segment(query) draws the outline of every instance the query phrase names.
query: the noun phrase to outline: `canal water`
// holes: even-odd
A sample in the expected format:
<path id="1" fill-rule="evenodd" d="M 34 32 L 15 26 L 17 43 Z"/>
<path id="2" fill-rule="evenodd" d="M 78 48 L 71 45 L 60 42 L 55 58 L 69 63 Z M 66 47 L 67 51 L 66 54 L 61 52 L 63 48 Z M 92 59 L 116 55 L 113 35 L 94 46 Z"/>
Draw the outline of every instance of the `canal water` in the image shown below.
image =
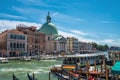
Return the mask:
<path id="1" fill-rule="evenodd" d="M 38 60 L 33 60 L 29 62 L 12 60 L 10 61 L 8 62 L 10 63 L 0 64 L 0 80 L 12 80 L 12 74 L 14 73 L 19 79 L 20 80 L 28 80 L 27 75 L 27 73 L 30 73 L 31 76 L 33 72 L 34 73 L 36 78 L 39 80 L 48 80 L 49 75 L 48 77 L 49 69 L 55 65 L 62 64 L 62 63 L 61 61 L 53 60 L 44 60 L 36 61 Z M 54 76 L 52 74 L 51 77 L 52 79 L 50 80 L 56 80 L 58 79 Z"/>

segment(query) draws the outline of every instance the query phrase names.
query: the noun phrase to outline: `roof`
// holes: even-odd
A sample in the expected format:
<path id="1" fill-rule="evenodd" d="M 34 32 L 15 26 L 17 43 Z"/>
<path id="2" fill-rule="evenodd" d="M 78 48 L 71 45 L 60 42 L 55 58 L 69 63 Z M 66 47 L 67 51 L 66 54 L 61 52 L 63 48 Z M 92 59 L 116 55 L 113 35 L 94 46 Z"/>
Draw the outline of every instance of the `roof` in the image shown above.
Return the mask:
<path id="1" fill-rule="evenodd" d="M 41 28 L 37 30 L 40 32 L 42 32 L 48 35 L 51 34 L 58 34 L 58 32 L 56 26 L 52 23 L 51 22 L 43 24 Z"/>
<path id="2" fill-rule="evenodd" d="M 53 35 L 59 34 L 58 33 L 56 26 L 52 23 L 51 22 L 51 18 L 49 14 L 50 14 L 48 11 L 48 14 L 46 18 L 46 23 L 42 25 L 43 26 L 39 29 L 37 30 L 40 32 L 42 32 L 48 35 L 54 34 Z"/>
<path id="3" fill-rule="evenodd" d="M 74 58 L 81 57 L 89 57 L 96 56 L 105 55 L 103 54 L 94 53 L 92 54 L 82 54 L 70 55 L 65 55 L 65 57 L 76 57 Z"/>
<path id="4" fill-rule="evenodd" d="M 6 32 L 10 33 L 19 34 L 25 34 L 22 32 L 14 29 L 13 30 L 9 30 Z"/>
<path id="5" fill-rule="evenodd" d="M 11 30 L 7 30 L 1 33 L 0 36 L 4 36 L 8 33 L 11 33 L 24 35 L 24 33 L 20 31 L 13 29 Z"/>
<path id="6" fill-rule="evenodd" d="M 59 35 L 54 35 L 56 36 L 52 39 L 57 41 L 60 40 L 66 40 L 63 36 Z"/>
<path id="7" fill-rule="evenodd" d="M 111 72 L 114 74 L 119 74 L 120 76 L 120 61 L 116 62 L 112 68 Z"/>

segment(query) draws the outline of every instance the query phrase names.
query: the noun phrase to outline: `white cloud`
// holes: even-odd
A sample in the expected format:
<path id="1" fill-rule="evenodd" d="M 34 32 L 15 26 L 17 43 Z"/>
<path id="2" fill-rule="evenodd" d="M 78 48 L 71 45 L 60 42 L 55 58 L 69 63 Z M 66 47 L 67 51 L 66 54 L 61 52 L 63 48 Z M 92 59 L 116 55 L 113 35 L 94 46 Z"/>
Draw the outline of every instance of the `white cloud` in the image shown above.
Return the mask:
<path id="1" fill-rule="evenodd" d="M 69 33 L 62 31 L 58 30 L 58 32 L 59 34 L 64 36 L 65 37 L 75 37 L 75 35 L 71 33 Z"/>
<path id="2" fill-rule="evenodd" d="M 78 36 L 75 34 L 70 33 L 62 31 L 59 30 L 59 32 L 58 30 L 59 34 L 64 36 L 65 37 L 73 37 L 78 38 L 79 41 L 86 42 L 97 42 L 94 40 L 85 38 L 81 36 Z"/>
<path id="3" fill-rule="evenodd" d="M 99 44 L 107 44 L 111 46 L 120 46 L 120 39 L 114 39 L 116 40 L 112 39 L 106 39 L 97 41 Z"/>
<path id="4" fill-rule="evenodd" d="M 111 39 L 106 39 L 100 42 L 106 43 L 110 43 L 109 44 L 115 41 Z"/>
<path id="5" fill-rule="evenodd" d="M 0 16 L 3 17 L 16 18 L 16 19 L 20 18 L 21 19 L 26 19 L 24 17 L 20 16 L 13 15 L 4 13 L 0 13 Z"/>
<path id="6" fill-rule="evenodd" d="M 37 26 L 35 27 L 40 28 L 41 24 L 30 22 L 18 21 L 4 20 L 0 20 L 0 32 L 5 30 L 8 29 L 15 29 L 16 27 L 16 25 L 23 24 L 29 26 Z"/>
<path id="7" fill-rule="evenodd" d="M 111 46 L 113 45 L 118 46 L 120 46 L 120 39 L 114 39 L 116 40 L 112 39 L 107 39 L 99 40 L 95 39 L 97 40 L 89 39 L 84 37 L 81 35 L 83 35 L 87 35 L 88 34 L 80 31 L 75 30 L 71 31 L 74 33 L 69 33 L 69 30 L 66 29 L 65 31 L 63 30 L 58 30 L 59 34 L 64 36 L 65 37 L 73 37 L 78 38 L 79 41 L 88 42 L 95 42 L 101 44 L 107 44 Z M 41 24 L 30 22 L 18 21 L 4 20 L 0 20 L 0 32 L 8 29 L 15 29 L 16 27 L 16 25 L 20 24 L 24 24 L 28 26 L 36 26 L 38 28 L 42 27 L 41 26 Z M 82 34 L 80 35 L 82 36 L 80 36 L 75 34 Z"/>
<path id="8" fill-rule="evenodd" d="M 21 13 L 26 13 L 26 10 L 24 9 L 13 6 L 12 9 L 17 11 Z"/>
<path id="9" fill-rule="evenodd" d="M 21 2 L 26 5 L 27 4 L 32 5 L 36 5 L 44 7 L 52 7 L 59 8 L 57 6 L 51 5 L 47 3 L 50 1 L 46 2 L 43 0 L 25 0 L 27 1 L 21 0 L 17 0 L 20 2 Z"/>
<path id="10" fill-rule="evenodd" d="M 40 20 L 43 24 L 45 21 L 45 19 L 41 18 Z"/>
<path id="11" fill-rule="evenodd" d="M 106 44 L 111 45 L 112 44 L 113 46 L 114 40 L 110 39 L 103 39 L 105 40 L 101 40 L 97 41 L 97 43 L 102 44 Z"/>
<path id="12" fill-rule="evenodd" d="M 53 17 L 59 13 L 57 12 L 56 12 L 52 14 L 52 18 Z"/>
<path id="13" fill-rule="evenodd" d="M 60 31 L 59 29 L 58 33 L 59 31 L 59 34 L 64 36 L 65 37 L 73 37 L 78 38 L 79 41 L 86 42 L 95 42 L 102 45 L 106 44 L 110 46 L 120 46 L 120 39 L 114 39 L 116 40 L 112 39 L 106 39 L 100 40 L 99 38 L 99 41 L 96 37 L 96 39 L 92 39 L 86 38 L 81 35 L 82 36 L 79 36 L 73 33 L 69 33 L 66 31 Z M 75 31 L 73 32 L 80 33 L 79 31 Z M 89 34 L 88 36 L 90 36 Z"/>
<path id="14" fill-rule="evenodd" d="M 87 35 L 87 33 L 81 31 L 75 30 L 69 30 L 72 32 L 76 34 L 83 35 Z"/>

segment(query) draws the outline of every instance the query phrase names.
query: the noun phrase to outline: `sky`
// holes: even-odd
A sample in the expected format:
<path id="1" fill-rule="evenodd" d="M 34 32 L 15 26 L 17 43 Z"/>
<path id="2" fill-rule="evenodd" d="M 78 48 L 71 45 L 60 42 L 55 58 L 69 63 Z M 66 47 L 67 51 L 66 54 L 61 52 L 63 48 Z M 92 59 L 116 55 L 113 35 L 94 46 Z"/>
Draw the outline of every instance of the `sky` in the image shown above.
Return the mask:
<path id="1" fill-rule="evenodd" d="M 79 41 L 88 42 L 95 42 L 99 44 L 107 44 L 111 46 L 120 46 L 120 4 L 119 6 L 120 0 L 0 0 L 0 32 L 1 32 L 7 29 L 15 29 L 16 27 L 16 25 L 23 24 L 27 25 L 28 26 L 35 26 L 38 28 L 39 28 L 46 22 L 46 18 L 48 11 L 50 11 L 50 15 L 52 18 L 52 23 L 57 27 L 59 34 L 64 36 L 65 37 L 73 37 L 78 38 Z"/>

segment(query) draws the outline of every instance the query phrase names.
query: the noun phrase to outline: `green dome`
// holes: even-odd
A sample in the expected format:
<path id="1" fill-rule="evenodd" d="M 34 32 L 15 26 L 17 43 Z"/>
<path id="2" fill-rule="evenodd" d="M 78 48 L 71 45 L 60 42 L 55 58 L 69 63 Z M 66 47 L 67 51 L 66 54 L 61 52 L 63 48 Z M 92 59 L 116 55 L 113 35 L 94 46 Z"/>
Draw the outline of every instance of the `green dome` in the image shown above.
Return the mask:
<path id="1" fill-rule="evenodd" d="M 58 34 L 58 32 L 54 24 L 49 22 L 50 23 L 46 22 L 48 23 L 43 24 L 41 28 L 37 30 L 41 32 L 42 32 L 46 34 Z"/>
<path id="2" fill-rule="evenodd" d="M 51 23 L 51 17 L 49 15 L 49 11 L 48 14 L 46 18 L 46 23 L 42 25 L 43 26 L 39 29 L 37 30 L 44 33 L 48 35 L 51 34 L 57 35 L 58 33 L 58 32 L 54 24 Z"/>

